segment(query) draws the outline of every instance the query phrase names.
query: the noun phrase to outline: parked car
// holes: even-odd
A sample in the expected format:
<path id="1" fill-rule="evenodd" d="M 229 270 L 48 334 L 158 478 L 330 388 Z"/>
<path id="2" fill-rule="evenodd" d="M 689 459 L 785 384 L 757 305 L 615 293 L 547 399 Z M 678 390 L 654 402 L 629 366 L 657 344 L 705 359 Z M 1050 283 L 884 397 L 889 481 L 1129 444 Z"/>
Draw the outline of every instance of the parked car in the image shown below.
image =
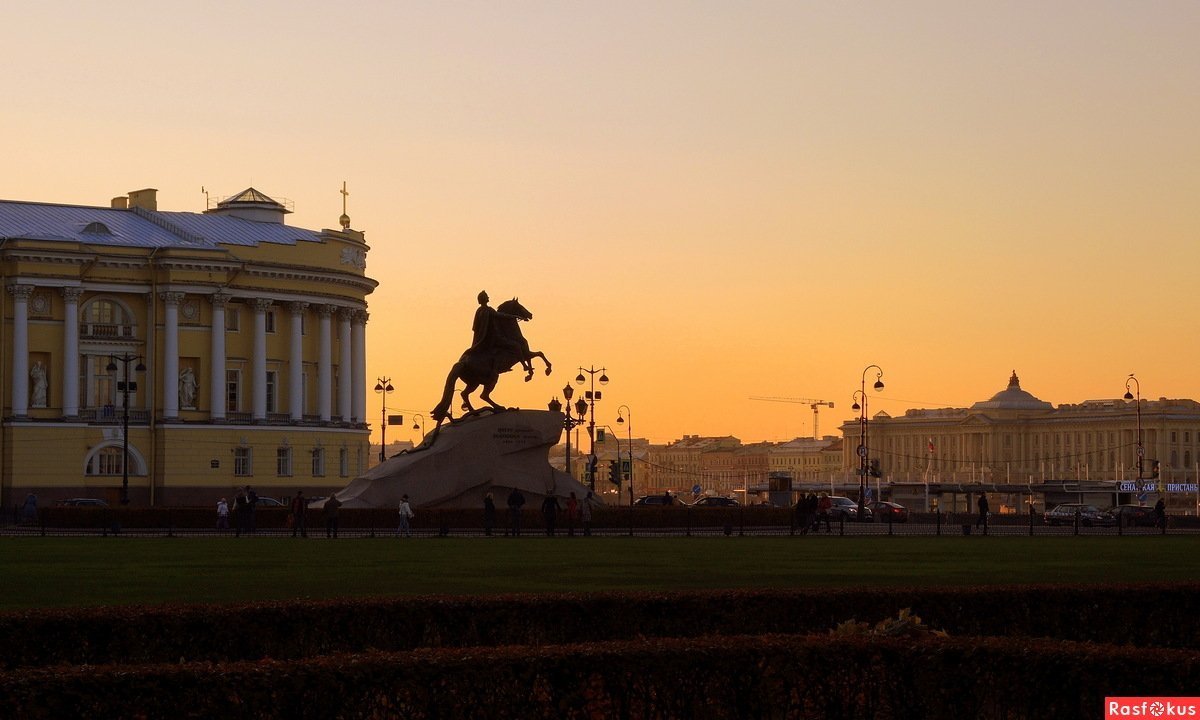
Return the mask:
<path id="1" fill-rule="evenodd" d="M 701 498 L 692 504 L 693 507 L 739 507 L 740 503 L 736 500 L 731 498 L 710 496 Z"/>
<path id="2" fill-rule="evenodd" d="M 644 496 L 635 501 L 634 506 L 653 506 L 658 507 L 677 504 L 685 504 L 674 496 L 666 495 L 650 495 Z"/>
<path id="3" fill-rule="evenodd" d="M 96 498 L 71 498 L 69 499 L 61 500 L 56 503 L 59 506 L 95 507 L 108 507 L 108 503 L 102 499 Z"/>
<path id="4" fill-rule="evenodd" d="M 1153 527 L 1157 525 L 1153 507 L 1141 505 L 1124 504 L 1116 506 L 1106 511 L 1119 520 L 1123 527 L 1144 526 Z"/>
<path id="5" fill-rule="evenodd" d="M 1073 525 L 1077 514 L 1081 525 L 1086 527 L 1097 526 L 1111 527 L 1116 525 L 1116 517 L 1109 513 L 1099 510 L 1096 506 L 1078 503 L 1063 503 L 1044 513 L 1043 519 L 1045 524 L 1053 526 L 1060 525 Z"/>
<path id="6" fill-rule="evenodd" d="M 285 507 L 284 503 L 277 499 L 260 495 L 257 500 L 257 506 L 262 507 Z"/>
<path id="7" fill-rule="evenodd" d="M 832 503 L 830 510 L 829 515 L 831 521 L 838 521 L 844 517 L 846 521 L 855 521 L 870 522 L 873 517 L 873 512 L 869 505 L 863 508 L 863 517 L 859 518 L 858 507 L 858 503 L 850 498 L 841 496 L 829 496 Z"/>
<path id="8" fill-rule="evenodd" d="M 874 516 L 874 520 L 878 522 L 887 522 L 902 523 L 907 521 L 908 517 L 908 510 L 903 506 L 895 502 L 883 501 L 875 501 L 868 505 Z"/>

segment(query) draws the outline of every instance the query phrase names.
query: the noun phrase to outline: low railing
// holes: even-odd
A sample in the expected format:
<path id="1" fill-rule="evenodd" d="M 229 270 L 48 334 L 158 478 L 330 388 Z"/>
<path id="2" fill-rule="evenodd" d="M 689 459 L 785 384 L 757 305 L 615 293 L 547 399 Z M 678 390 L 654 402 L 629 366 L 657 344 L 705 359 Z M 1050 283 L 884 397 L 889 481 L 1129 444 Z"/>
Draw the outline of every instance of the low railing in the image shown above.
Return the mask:
<path id="1" fill-rule="evenodd" d="M 124 422 L 124 410 L 113 406 L 107 406 L 100 408 L 82 408 L 79 412 L 79 418 L 83 421 L 95 424 L 120 424 Z M 150 411 L 143 409 L 129 408 L 128 413 L 130 424 L 148 424 L 150 419 Z"/>
<path id="2" fill-rule="evenodd" d="M 136 339 L 136 326 L 130 325 L 107 323 L 80 323 L 79 334 L 80 338 L 92 340 Z"/>

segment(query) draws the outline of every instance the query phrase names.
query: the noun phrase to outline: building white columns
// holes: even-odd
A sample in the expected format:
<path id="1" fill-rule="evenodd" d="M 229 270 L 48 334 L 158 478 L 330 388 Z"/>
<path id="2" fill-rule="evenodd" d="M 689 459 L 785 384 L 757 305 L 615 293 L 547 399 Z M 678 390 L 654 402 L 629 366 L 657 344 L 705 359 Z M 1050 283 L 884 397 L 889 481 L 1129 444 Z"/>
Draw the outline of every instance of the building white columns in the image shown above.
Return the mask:
<path id="1" fill-rule="evenodd" d="M 293 302 L 289 304 L 290 322 L 289 394 L 290 419 L 297 422 L 302 421 L 304 412 L 303 363 L 303 319 L 308 303 L 304 302 Z"/>
<path id="2" fill-rule="evenodd" d="M 226 365 L 226 305 L 230 299 L 230 295 L 216 291 L 210 297 L 212 307 L 210 363 L 210 419 L 215 420 L 223 420 L 226 416 L 225 383 Z"/>
<path id="3" fill-rule="evenodd" d="M 353 423 L 366 423 L 366 399 L 365 324 L 369 314 L 364 310 L 355 310 L 352 325 L 353 358 L 352 365 L 353 402 L 352 406 Z"/>
<path id="4" fill-rule="evenodd" d="M 339 313 L 339 351 L 338 394 L 338 408 L 341 422 L 349 424 L 352 420 L 353 411 L 351 403 L 352 397 L 352 382 L 351 319 L 355 311 L 350 308 L 340 308 Z"/>
<path id="5" fill-rule="evenodd" d="M 14 296 L 14 314 L 12 346 L 13 350 L 11 400 L 12 414 L 18 418 L 28 415 L 29 394 L 28 337 L 28 302 L 34 288 L 28 285 L 10 285 L 7 290 Z"/>
<path id="6" fill-rule="evenodd" d="M 257 421 L 267 420 L 266 364 L 267 356 L 266 337 L 266 314 L 273 301 L 269 299 L 254 299 L 253 305 L 254 311 L 254 329 L 252 371 L 253 376 L 252 381 L 253 394 L 252 409 L 252 420 Z"/>
<path id="7" fill-rule="evenodd" d="M 321 422 L 326 423 L 331 421 L 332 411 L 332 341 L 331 315 L 338 309 L 335 305 L 319 305 L 318 311 L 320 327 L 318 365 L 318 410 Z"/>
<path id="8" fill-rule="evenodd" d="M 159 295 L 164 303 L 164 347 L 162 389 L 163 397 L 163 418 L 168 420 L 178 418 L 179 398 L 179 303 L 184 299 L 184 294 L 179 292 L 164 292 Z"/>
<path id="9" fill-rule="evenodd" d="M 65 287 L 61 290 L 64 300 L 63 372 L 62 385 L 62 398 L 63 416 L 72 418 L 79 416 L 79 378 L 80 374 L 79 361 L 79 321 L 78 302 L 84 290 L 79 287 Z"/>

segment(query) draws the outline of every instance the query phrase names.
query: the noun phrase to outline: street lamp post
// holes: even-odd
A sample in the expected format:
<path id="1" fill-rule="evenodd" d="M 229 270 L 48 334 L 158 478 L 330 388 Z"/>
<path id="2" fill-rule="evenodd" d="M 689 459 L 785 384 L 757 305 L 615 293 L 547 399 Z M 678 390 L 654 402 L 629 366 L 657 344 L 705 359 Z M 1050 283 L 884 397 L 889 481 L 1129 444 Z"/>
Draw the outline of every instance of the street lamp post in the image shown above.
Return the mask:
<path id="1" fill-rule="evenodd" d="M 115 373 L 118 369 L 115 361 L 120 361 L 123 366 L 123 380 L 118 382 L 117 387 L 118 391 L 122 393 L 123 429 L 122 486 L 120 496 L 120 504 L 129 504 L 128 486 L 129 482 L 129 394 L 137 391 L 137 383 L 129 379 L 129 364 L 136 361 L 135 372 L 143 372 L 147 369 L 141 361 L 143 357 L 126 354 L 120 356 L 110 355 L 110 361 L 106 367 L 107 372 Z"/>
<path id="2" fill-rule="evenodd" d="M 852 397 L 859 398 L 852 404 L 852 409 L 860 411 L 860 442 L 857 450 L 859 457 L 859 478 L 858 518 L 861 520 L 865 515 L 865 497 L 867 477 L 870 469 L 869 446 L 867 396 L 865 392 L 865 382 L 868 371 L 874 368 L 877 372 L 877 378 L 873 385 L 874 390 L 878 392 L 884 388 L 882 380 L 883 370 L 877 365 L 873 364 L 868 366 L 863 370 L 860 390 L 856 391 Z"/>
<path id="3" fill-rule="evenodd" d="M 601 386 L 606 385 L 609 379 L 605 373 L 605 368 L 597 369 L 593 367 L 579 369 L 579 373 L 575 379 L 576 384 L 582 386 L 589 378 L 585 378 L 583 373 L 587 372 L 590 378 L 590 389 L 586 391 L 583 399 L 590 408 L 590 416 L 588 424 L 588 432 L 590 441 L 589 476 L 589 489 L 595 494 L 595 474 L 596 464 L 595 441 L 595 405 L 602 397 L 602 391 L 595 391 L 596 375 L 600 374 L 598 380 Z"/>
<path id="4" fill-rule="evenodd" d="M 627 445 L 629 456 L 630 465 L 629 470 L 629 497 L 631 507 L 634 501 L 634 467 L 632 437 L 632 416 L 631 409 L 626 405 L 621 405 L 618 409 L 618 415 L 617 424 L 625 424 L 627 432 Z M 628 421 L 624 418 L 628 416 Z"/>
<path id="5" fill-rule="evenodd" d="M 386 404 L 386 396 L 395 390 L 388 377 L 380 377 L 374 390 L 381 395 L 381 446 L 379 458 L 381 463 L 386 460 L 386 429 L 387 425 Z"/>
<path id="6" fill-rule="evenodd" d="M 575 391 L 568 382 L 562 389 L 563 395 L 566 402 L 563 425 L 566 439 L 565 460 L 565 472 L 573 478 L 571 464 L 571 430 L 584 421 L 582 419 L 587 408 L 586 403 L 581 397 L 577 405 L 580 419 L 576 421 L 572 416 L 572 408 L 570 401 Z M 548 404 L 548 409 L 552 412 L 563 412 L 564 404 L 555 397 Z"/>
<path id="7" fill-rule="evenodd" d="M 419 413 L 413 415 L 414 421 L 412 429 L 420 431 L 422 440 L 423 442 L 425 435 L 425 419 L 423 415 Z"/>
<path id="8" fill-rule="evenodd" d="M 1143 478 L 1143 461 L 1145 452 L 1144 450 L 1140 402 L 1140 384 L 1134 374 L 1130 373 L 1126 383 L 1126 392 L 1124 396 L 1124 400 L 1136 400 L 1137 445 L 1136 449 L 1137 461 L 1137 470 L 1138 492 L 1142 491 L 1141 486 L 1141 482 Z M 1137 396 L 1129 390 L 1132 383 Z"/>

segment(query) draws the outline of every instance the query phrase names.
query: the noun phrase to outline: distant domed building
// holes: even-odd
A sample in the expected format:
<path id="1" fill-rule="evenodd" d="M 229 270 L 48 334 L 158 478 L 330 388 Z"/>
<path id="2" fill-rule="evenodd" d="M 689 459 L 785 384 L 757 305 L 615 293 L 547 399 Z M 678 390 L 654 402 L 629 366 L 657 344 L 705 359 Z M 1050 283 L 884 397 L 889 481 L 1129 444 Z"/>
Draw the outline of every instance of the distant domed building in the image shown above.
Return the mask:
<path id="1" fill-rule="evenodd" d="M 1110 399 L 1055 406 L 1023 389 L 1014 370 L 1005 389 L 966 408 L 911 409 L 896 418 L 880 411 L 868 423 L 869 457 L 878 461 L 883 483 L 894 486 L 918 507 L 923 504 L 926 482 L 941 490 L 953 486 L 961 496 L 946 499 L 963 511 L 972 487 L 1043 486 L 1049 500 L 1050 487 L 1058 488 L 1063 499 L 1076 499 L 1067 488 L 1085 486 L 1100 494 L 1090 500 L 1097 502 L 1127 501 L 1143 492 L 1131 492 L 1129 484 L 1138 480 L 1138 410 L 1136 401 Z M 1140 424 L 1145 453 L 1141 473 L 1143 481 L 1154 481 L 1149 503 L 1160 493 L 1175 507 L 1195 513 L 1196 477 L 1200 461 L 1200 404 L 1193 400 L 1161 398 L 1141 401 Z M 842 458 L 847 483 L 856 486 L 860 427 L 856 419 L 840 426 L 845 440 Z"/>
<path id="2" fill-rule="evenodd" d="M 3 374 L 0 396 L 3 413 L 0 500 L 9 508 L 34 491 L 45 505 L 67 497 L 90 496 L 116 503 L 125 495 L 135 505 L 210 505 L 248 483 L 263 495 L 291 495 L 297 490 L 340 488 L 368 467 L 365 368 L 366 297 L 378 284 L 366 275 L 367 246 L 362 232 L 351 230 L 345 217 L 340 230 L 311 230 L 285 225 L 289 205 L 250 187 L 203 212 L 159 211 L 156 189 L 136 190 L 101 207 L 0 200 L 0 266 L 6 291 L 2 322 Z"/>
<path id="3" fill-rule="evenodd" d="M 1031 412 L 1050 411 L 1054 407 L 1048 402 L 1042 401 L 1020 387 L 1019 379 L 1014 369 L 1010 378 L 1008 388 L 994 395 L 991 399 L 974 403 L 970 409 L 974 411 L 990 410 L 995 411 Z"/>

